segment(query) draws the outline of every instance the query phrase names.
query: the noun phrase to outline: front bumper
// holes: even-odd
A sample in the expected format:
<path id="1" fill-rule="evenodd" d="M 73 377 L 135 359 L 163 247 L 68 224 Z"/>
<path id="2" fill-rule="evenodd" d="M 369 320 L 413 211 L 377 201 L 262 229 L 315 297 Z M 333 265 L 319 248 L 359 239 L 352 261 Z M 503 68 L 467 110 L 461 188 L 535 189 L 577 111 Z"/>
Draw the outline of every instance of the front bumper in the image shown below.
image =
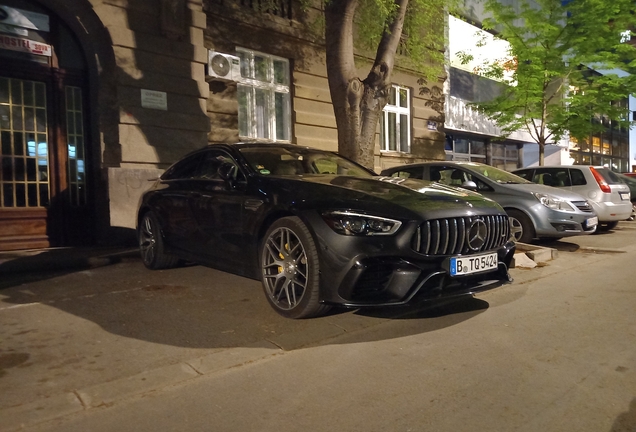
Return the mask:
<path id="1" fill-rule="evenodd" d="M 381 306 L 396 306 L 418 301 L 443 298 L 474 293 L 495 287 L 511 281 L 508 271 L 516 247 L 513 242 L 506 242 L 503 246 L 488 252 L 497 252 L 498 264 L 497 269 L 483 273 L 451 277 L 445 263 L 450 255 L 431 256 L 419 253 L 412 248 L 413 238 L 420 223 L 414 221 L 405 223 L 397 234 L 389 236 L 348 236 L 337 234 L 323 222 L 319 215 L 311 215 L 309 223 L 317 240 L 317 245 L 320 262 L 320 277 L 321 299 L 324 303 L 335 304 L 348 307 Z"/>
<path id="2" fill-rule="evenodd" d="M 590 226 L 587 221 L 597 216 L 594 212 L 567 212 L 550 209 L 544 206 L 535 207 L 534 218 L 535 229 L 537 237 L 565 237 L 586 234 L 591 234 L 596 232 L 598 224 Z"/>

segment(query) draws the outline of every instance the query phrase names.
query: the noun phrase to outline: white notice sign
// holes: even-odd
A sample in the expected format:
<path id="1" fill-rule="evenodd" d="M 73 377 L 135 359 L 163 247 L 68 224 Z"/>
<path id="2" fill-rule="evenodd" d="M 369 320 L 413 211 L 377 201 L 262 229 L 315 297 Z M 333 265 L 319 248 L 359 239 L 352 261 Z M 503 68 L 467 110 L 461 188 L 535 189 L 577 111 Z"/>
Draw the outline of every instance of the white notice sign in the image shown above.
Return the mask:
<path id="1" fill-rule="evenodd" d="M 149 90 L 145 89 L 141 89 L 141 104 L 143 108 L 156 109 L 163 110 L 167 110 L 167 93 L 165 92 Z"/>

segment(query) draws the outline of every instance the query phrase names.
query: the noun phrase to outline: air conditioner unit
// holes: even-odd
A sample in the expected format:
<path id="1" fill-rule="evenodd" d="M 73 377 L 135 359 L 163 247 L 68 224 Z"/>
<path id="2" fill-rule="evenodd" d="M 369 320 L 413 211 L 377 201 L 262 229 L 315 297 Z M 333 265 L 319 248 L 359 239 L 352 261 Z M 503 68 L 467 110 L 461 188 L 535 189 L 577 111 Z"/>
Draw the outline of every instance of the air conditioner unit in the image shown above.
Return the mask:
<path id="1" fill-rule="evenodd" d="M 238 81 L 240 78 L 240 58 L 236 56 L 217 52 L 209 50 L 208 55 L 208 72 L 206 78 L 207 81 L 213 81 L 217 80 L 222 81 Z"/>

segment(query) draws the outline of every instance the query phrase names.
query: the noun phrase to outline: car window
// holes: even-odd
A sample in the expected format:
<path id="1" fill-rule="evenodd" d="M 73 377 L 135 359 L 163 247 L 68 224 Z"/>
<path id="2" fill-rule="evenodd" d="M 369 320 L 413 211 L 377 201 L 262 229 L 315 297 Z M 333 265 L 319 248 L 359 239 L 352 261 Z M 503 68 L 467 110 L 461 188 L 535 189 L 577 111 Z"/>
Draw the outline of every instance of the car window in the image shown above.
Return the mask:
<path id="1" fill-rule="evenodd" d="M 408 178 L 412 178 L 423 179 L 423 167 L 413 167 L 411 168 L 403 168 L 391 174 L 391 177 Z"/>
<path id="2" fill-rule="evenodd" d="M 517 175 L 519 175 L 518 176 L 527 180 L 531 180 L 533 176 L 534 171 L 532 170 L 525 170 L 523 171 L 517 171 L 513 173 Z"/>
<path id="3" fill-rule="evenodd" d="M 439 175 L 439 182 L 450 186 L 461 187 L 465 182 L 470 181 L 475 183 L 478 191 L 486 192 L 492 190 L 492 188 L 471 173 L 455 167 L 440 167 L 434 166 L 430 168 L 430 175 L 431 179 L 435 178 Z"/>
<path id="4" fill-rule="evenodd" d="M 172 165 L 161 177 L 162 180 L 171 180 L 190 179 L 195 177 L 197 170 L 202 158 L 202 153 L 198 152 Z"/>
<path id="5" fill-rule="evenodd" d="M 219 150 L 211 150 L 206 152 L 199 165 L 196 171 L 195 178 L 199 179 L 210 180 L 222 179 L 218 169 L 223 165 L 231 165 L 230 175 L 240 181 L 245 179 L 239 168 L 235 160 L 226 152 Z"/>
<path id="6" fill-rule="evenodd" d="M 587 182 L 583 173 L 580 169 L 569 169 L 571 181 L 571 185 L 574 186 L 582 186 L 587 184 Z"/>
<path id="7" fill-rule="evenodd" d="M 526 184 L 531 182 L 517 175 L 489 165 L 473 163 L 463 165 L 467 170 L 476 172 L 500 184 Z"/>
<path id="8" fill-rule="evenodd" d="M 295 148 L 273 146 L 269 148 L 260 147 L 244 147 L 239 150 L 252 168 L 261 175 L 278 175 L 282 176 L 310 174 L 323 174 L 370 177 L 375 174 L 335 153 L 301 147 Z"/>
<path id="9" fill-rule="evenodd" d="M 537 168 L 533 177 L 532 181 L 539 184 L 543 184 L 548 186 L 559 187 L 567 187 L 571 186 L 571 183 L 568 168 L 564 167 L 565 168 Z"/>

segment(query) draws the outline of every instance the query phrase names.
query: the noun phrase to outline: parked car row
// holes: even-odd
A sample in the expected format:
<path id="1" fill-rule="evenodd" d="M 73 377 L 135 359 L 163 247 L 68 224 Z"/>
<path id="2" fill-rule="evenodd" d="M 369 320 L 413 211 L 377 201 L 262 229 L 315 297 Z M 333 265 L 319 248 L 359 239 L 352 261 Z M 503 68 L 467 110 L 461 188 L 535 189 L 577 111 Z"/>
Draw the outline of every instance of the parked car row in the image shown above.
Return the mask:
<path id="1" fill-rule="evenodd" d="M 592 205 L 598 216 L 601 229 L 614 229 L 619 221 L 628 219 L 632 213 L 632 205 L 630 189 L 625 180 L 632 181 L 628 177 L 618 174 L 603 166 L 593 166 L 577 165 L 575 166 L 546 166 L 526 168 L 513 171 L 518 175 L 533 182 L 551 186 L 577 193 L 586 198 Z"/>
<path id="2" fill-rule="evenodd" d="M 521 242 L 529 242 L 534 239 L 547 238 L 557 239 L 568 236 L 593 233 L 597 230 L 614 229 L 620 220 L 634 219 L 636 215 L 636 194 L 632 189 L 636 187 L 636 179 L 613 172 L 605 167 L 581 166 L 545 166 L 520 169 L 510 173 L 485 164 L 470 162 L 428 162 L 391 168 L 383 171 L 383 175 L 397 177 L 420 178 L 477 191 L 501 204 L 510 217 L 514 239 Z"/>
<path id="3" fill-rule="evenodd" d="M 165 269 L 188 260 L 262 281 L 265 298 L 276 312 L 288 318 L 305 318 L 324 314 L 333 306 L 351 307 L 386 306 L 472 294 L 511 281 L 508 271 L 515 251 L 515 242 L 527 242 L 539 238 L 554 238 L 595 233 L 599 227 L 612 228 L 618 220 L 627 219 L 631 212 L 630 191 L 619 176 L 602 167 L 544 167 L 519 170 L 517 175 L 488 165 L 466 162 L 434 162 L 391 168 L 379 175 L 335 153 L 286 144 L 239 143 L 210 145 L 175 162 L 142 196 L 138 211 L 138 240 L 144 265 L 151 269 Z"/>
<path id="4" fill-rule="evenodd" d="M 499 203 L 509 215 L 513 237 L 515 241 L 527 243 L 538 238 L 555 238 L 594 233 L 598 225 L 598 218 L 591 204 L 582 196 L 571 191 L 562 190 L 535 183 L 503 170 L 488 165 L 472 162 L 446 162 L 430 162 L 391 168 L 383 171 L 382 175 L 396 177 L 418 178 L 476 191 Z"/>

